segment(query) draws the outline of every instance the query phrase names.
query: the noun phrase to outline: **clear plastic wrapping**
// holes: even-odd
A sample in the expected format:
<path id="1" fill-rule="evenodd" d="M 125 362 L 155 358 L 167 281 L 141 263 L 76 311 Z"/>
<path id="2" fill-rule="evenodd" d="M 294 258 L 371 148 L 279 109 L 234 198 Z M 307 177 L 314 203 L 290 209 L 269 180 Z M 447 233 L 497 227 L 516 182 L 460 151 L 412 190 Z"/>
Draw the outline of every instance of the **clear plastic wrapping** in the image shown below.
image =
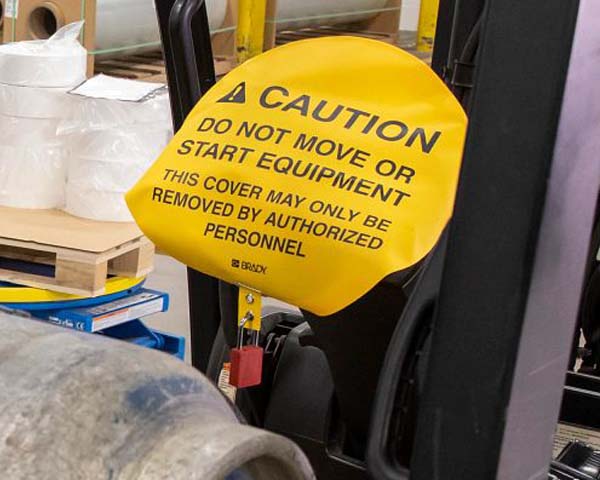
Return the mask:
<path id="1" fill-rule="evenodd" d="M 118 162 L 147 162 L 157 157 L 168 142 L 171 136 L 171 131 L 162 124 L 140 124 L 138 125 L 124 125 L 119 128 L 114 126 L 110 128 L 97 130 L 88 130 L 67 136 L 73 157 L 81 157 L 94 158 L 105 161 Z"/>
<path id="2" fill-rule="evenodd" d="M 331 1 L 315 0 L 278 0 L 277 5 L 277 16 L 275 20 L 278 29 L 308 27 L 312 26 L 355 22 L 375 15 L 386 6 L 388 0 L 335 0 Z"/>
<path id="3" fill-rule="evenodd" d="M 143 0 L 96 0 L 96 47 L 99 54 L 113 54 L 118 53 L 123 54 L 148 49 L 156 48 L 160 43 L 159 29 L 153 1 Z M 226 15 L 228 0 L 206 0 L 209 19 L 210 29 L 215 30 L 221 28 Z M 136 19 L 132 23 L 131 19 Z"/>
<path id="4" fill-rule="evenodd" d="M 73 87 L 84 81 L 86 76 L 87 52 L 79 43 L 78 38 L 83 22 L 76 22 L 60 28 L 53 36 L 46 40 L 37 40 L 9 43 L 0 45 L 0 83 L 32 87 Z"/>
<path id="5" fill-rule="evenodd" d="M 77 42 L 82 22 L 64 26 L 48 40 L 19 42 L 0 45 L 0 205 L 22 208 L 62 208 L 64 204 L 68 154 L 63 141 L 56 136 L 59 123 L 70 111 L 68 90 L 76 86 L 85 79 L 86 65 L 86 50 Z"/>
<path id="6" fill-rule="evenodd" d="M 65 150 L 60 144 L 54 145 L 46 144 L 41 146 L 31 145 L 10 146 L 2 144 L 0 148 L 0 205 L 23 208 L 42 209 L 61 207 L 64 203 L 64 188 L 66 176 Z"/>
<path id="7" fill-rule="evenodd" d="M 88 99 L 84 97 L 73 96 L 71 120 L 62 123 L 58 132 L 65 135 L 75 133 L 97 132 L 109 129 L 120 128 L 127 125 L 138 126 L 144 124 L 152 124 L 164 126 L 166 130 L 171 130 L 171 121 L 168 96 L 165 92 L 145 102 L 122 101 L 105 99 Z"/>
<path id="8" fill-rule="evenodd" d="M 64 203 L 68 153 L 63 142 L 55 136 L 59 119 L 15 117 L 0 115 L 0 205 L 21 208 L 62 208 Z"/>
<path id="9" fill-rule="evenodd" d="M 117 161 L 104 161 L 94 157 L 77 157 L 70 160 L 68 172 L 68 181 L 71 186 L 85 190 L 89 190 L 124 193 L 129 190 L 139 179 L 147 169 L 151 162 L 140 162 L 122 161 L 122 159 L 117 159 Z"/>
<path id="10" fill-rule="evenodd" d="M 55 134 L 60 120 L 50 118 L 44 119 L 6 116 L 0 114 L 0 145 L 5 146 L 32 146 L 43 147 L 48 144 L 55 145 L 58 141 Z"/>
<path id="11" fill-rule="evenodd" d="M 0 114 L 6 116 L 45 119 L 49 119 L 66 118 L 70 111 L 70 104 L 71 98 L 67 93 L 71 87 L 41 88 L 37 87 L 30 87 L 0 84 Z"/>
<path id="12" fill-rule="evenodd" d="M 143 85 L 139 82 L 104 78 L 95 78 L 89 87 L 84 84 L 76 90 L 85 94 L 71 94 L 74 98 L 71 118 L 60 123 L 58 129 L 60 135 L 68 141 L 70 152 L 68 167 L 65 210 L 72 215 L 103 221 L 133 221 L 125 202 L 124 195 L 137 181 L 160 154 L 172 136 L 169 100 L 165 88 L 154 93 L 155 86 Z M 136 101 L 119 99 L 119 94 L 126 98 L 135 97 L 135 92 L 141 92 L 142 97 Z M 150 94 L 144 96 L 144 88 L 150 88 Z"/>
<path id="13" fill-rule="evenodd" d="M 68 183 L 66 191 L 66 204 L 65 211 L 76 216 L 102 221 L 129 222 L 133 222 L 134 220 L 130 213 L 125 201 L 125 193 L 121 192 L 90 190 L 83 189 L 76 185 Z"/>

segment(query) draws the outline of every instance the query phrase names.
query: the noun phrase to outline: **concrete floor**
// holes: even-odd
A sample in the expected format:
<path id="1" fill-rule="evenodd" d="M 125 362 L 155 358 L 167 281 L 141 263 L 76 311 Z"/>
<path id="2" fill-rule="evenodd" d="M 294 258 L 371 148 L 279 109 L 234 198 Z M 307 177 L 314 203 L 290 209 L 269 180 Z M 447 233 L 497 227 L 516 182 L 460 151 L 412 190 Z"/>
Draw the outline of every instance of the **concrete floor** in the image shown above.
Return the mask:
<path id="1" fill-rule="evenodd" d="M 147 287 L 166 292 L 170 295 L 170 307 L 168 311 L 145 318 L 145 323 L 152 328 L 186 337 L 186 361 L 190 362 L 189 345 L 189 321 L 186 266 L 181 263 L 168 256 L 162 255 L 156 255 L 155 260 L 155 270 L 150 274 L 146 283 Z"/>

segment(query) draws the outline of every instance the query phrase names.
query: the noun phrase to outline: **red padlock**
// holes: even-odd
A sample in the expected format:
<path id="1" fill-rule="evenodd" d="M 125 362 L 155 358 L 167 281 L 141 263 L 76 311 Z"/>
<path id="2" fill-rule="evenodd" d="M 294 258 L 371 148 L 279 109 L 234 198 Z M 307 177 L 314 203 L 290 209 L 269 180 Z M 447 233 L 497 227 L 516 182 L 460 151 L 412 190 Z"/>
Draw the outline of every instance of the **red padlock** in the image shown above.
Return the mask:
<path id="1" fill-rule="evenodd" d="M 260 384 L 262 379 L 263 349 L 255 345 L 248 345 L 240 348 L 235 348 L 230 351 L 230 360 L 231 364 L 229 381 L 230 385 L 240 388 L 252 387 Z"/>

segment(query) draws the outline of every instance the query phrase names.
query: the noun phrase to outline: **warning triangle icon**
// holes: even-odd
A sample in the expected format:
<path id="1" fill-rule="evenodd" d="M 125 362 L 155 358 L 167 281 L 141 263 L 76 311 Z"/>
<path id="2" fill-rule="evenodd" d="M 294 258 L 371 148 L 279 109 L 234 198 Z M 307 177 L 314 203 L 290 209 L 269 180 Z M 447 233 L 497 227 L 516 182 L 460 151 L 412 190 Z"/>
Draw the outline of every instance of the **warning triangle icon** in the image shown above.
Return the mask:
<path id="1" fill-rule="evenodd" d="M 239 103 L 241 104 L 246 102 L 246 87 L 245 82 L 242 82 L 236 86 L 232 91 L 220 99 L 219 98 L 218 103 Z"/>

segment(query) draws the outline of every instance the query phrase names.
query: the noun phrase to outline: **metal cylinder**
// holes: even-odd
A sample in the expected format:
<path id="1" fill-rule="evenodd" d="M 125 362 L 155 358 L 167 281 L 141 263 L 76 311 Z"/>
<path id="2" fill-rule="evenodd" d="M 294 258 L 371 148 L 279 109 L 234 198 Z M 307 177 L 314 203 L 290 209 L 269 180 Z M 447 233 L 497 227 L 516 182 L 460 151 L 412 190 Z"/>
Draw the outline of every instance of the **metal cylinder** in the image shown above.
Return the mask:
<path id="1" fill-rule="evenodd" d="M 168 355 L 95 335 L 79 333 L 37 321 L 0 313 L 0 469 L 5 479 L 109 479 L 113 480 L 154 479 L 280 479 L 301 480 L 314 478 L 305 456 L 291 441 L 277 435 L 240 424 L 231 407 L 217 389 L 197 371 Z"/>

